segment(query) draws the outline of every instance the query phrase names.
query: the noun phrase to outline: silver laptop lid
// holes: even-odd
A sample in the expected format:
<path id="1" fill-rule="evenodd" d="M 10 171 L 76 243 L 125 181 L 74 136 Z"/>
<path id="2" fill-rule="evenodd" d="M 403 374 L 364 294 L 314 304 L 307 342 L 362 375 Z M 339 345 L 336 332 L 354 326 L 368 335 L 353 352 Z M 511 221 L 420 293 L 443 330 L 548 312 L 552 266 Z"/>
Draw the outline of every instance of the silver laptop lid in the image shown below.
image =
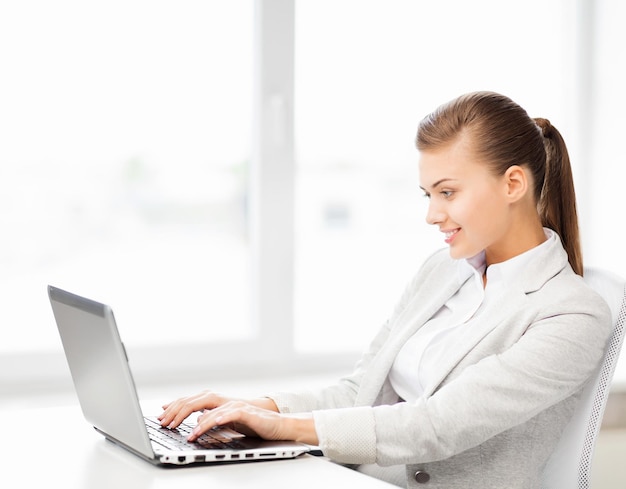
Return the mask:
<path id="1" fill-rule="evenodd" d="M 148 459 L 154 459 L 154 453 L 144 423 L 143 417 L 125 350 L 120 338 L 112 310 L 109 306 L 79 296 L 52 286 L 48 286 L 48 293 L 77 395 L 85 418 L 101 433 L 119 442 Z"/>

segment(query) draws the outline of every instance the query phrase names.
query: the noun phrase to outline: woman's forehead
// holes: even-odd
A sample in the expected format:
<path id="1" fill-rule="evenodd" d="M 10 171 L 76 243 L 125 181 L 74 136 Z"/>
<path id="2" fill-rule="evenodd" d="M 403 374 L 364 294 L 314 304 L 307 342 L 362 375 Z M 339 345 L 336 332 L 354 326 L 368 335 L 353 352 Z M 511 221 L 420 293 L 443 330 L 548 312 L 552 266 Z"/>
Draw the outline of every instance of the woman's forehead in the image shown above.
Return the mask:
<path id="1" fill-rule="evenodd" d="M 489 171 L 486 164 L 480 162 L 474 153 L 466 142 L 458 140 L 451 144 L 432 150 L 420 151 L 419 166 L 420 183 L 423 188 L 430 188 L 444 181 L 465 179 L 469 176 L 478 174 Z"/>

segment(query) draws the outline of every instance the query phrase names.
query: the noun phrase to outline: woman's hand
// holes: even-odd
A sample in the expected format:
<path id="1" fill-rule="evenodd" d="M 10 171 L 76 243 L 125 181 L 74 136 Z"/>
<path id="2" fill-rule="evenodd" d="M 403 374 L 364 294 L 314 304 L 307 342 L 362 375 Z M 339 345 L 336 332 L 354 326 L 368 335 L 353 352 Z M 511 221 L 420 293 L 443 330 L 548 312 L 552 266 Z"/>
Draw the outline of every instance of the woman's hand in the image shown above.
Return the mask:
<path id="1" fill-rule="evenodd" d="M 206 411 L 198 417 L 198 423 L 187 440 L 193 441 L 206 432 L 216 426 L 228 426 L 244 434 L 253 435 L 269 440 L 293 440 L 314 445 L 319 444 L 312 414 L 291 415 L 278 413 L 273 410 L 264 409 L 244 401 L 234 400 L 225 403 L 211 410 Z"/>
<path id="2" fill-rule="evenodd" d="M 249 400 L 236 399 L 224 396 L 218 393 L 207 390 L 195 395 L 184 397 L 164 405 L 163 407 L 164 411 L 158 418 L 162 426 L 172 429 L 177 427 L 190 415 L 194 412 L 206 410 L 211 410 L 230 402 L 236 401 L 244 403 L 270 411 L 279 412 L 276 405 L 270 398 L 261 398 Z"/>

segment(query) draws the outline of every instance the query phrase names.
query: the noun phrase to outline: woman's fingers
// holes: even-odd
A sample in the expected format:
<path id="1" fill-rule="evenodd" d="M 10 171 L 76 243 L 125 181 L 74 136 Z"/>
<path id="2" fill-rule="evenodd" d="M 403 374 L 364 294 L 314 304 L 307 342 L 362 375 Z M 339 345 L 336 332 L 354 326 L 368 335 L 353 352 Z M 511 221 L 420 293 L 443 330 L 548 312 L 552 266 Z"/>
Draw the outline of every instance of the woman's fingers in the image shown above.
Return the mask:
<path id="1" fill-rule="evenodd" d="M 314 445 L 319 443 L 314 420 L 312 413 L 282 414 L 273 410 L 274 405 L 267 409 L 243 400 L 229 400 L 212 409 L 206 411 L 198 417 L 197 424 L 188 439 L 192 442 L 205 433 L 217 426 L 232 427 L 239 432 L 251 435 L 255 435 L 268 440 L 295 440 Z"/>
<path id="2" fill-rule="evenodd" d="M 282 439 L 281 434 L 282 416 L 275 412 L 257 407 L 249 403 L 241 401 L 231 401 L 203 414 L 198 417 L 198 423 L 189 438 L 189 441 L 194 441 L 200 436 L 216 426 L 233 426 L 239 431 L 249 434 L 255 435 L 265 439 L 272 440 Z"/>
<path id="3" fill-rule="evenodd" d="M 201 411 L 205 409 L 212 409 L 224 403 L 224 398 L 216 393 L 209 391 L 205 391 L 198 394 L 178 399 L 163 406 L 164 412 L 158 417 L 163 427 L 175 428 L 181 424 L 186 418 L 194 412 Z"/>
<path id="4" fill-rule="evenodd" d="M 172 429 L 176 428 L 189 416 L 194 412 L 205 411 L 198 419 L 198 427 L 190 441 L 194 440 L 200 435 L 217 425 L 224 425 L 230 423 L 235 423 L 245 426 L 241 429 L 247 434 L 254 434 L 269 439 L 278 439 L 277 430 L 280 424 L 280 417 L 277 413 L 278 409 L 273 400 L 266 398 L 260 398 L 251 400 L 233 399 L 208 390 L 191 396 L 184 397 L 163 405 L 164 411 L 158 418 L 162 426 Z"/>

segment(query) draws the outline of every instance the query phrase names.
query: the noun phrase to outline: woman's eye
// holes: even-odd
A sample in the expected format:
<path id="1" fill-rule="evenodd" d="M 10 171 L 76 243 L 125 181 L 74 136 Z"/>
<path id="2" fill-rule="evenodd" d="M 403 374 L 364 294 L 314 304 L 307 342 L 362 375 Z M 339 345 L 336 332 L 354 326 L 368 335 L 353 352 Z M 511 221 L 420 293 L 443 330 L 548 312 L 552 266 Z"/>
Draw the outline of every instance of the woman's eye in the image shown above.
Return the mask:
<path id="1" fill-rule="evenodd" d="M 444 198 L 447 199 L 453 196 L 454 192 L 455 191 L 449 190 L 438 191 L 438 195 L 440 195 Z M 424 192 L 423 197 L 428 198 L 426 199 L 431 199 L 431 194 L 427 192 Z"/>

